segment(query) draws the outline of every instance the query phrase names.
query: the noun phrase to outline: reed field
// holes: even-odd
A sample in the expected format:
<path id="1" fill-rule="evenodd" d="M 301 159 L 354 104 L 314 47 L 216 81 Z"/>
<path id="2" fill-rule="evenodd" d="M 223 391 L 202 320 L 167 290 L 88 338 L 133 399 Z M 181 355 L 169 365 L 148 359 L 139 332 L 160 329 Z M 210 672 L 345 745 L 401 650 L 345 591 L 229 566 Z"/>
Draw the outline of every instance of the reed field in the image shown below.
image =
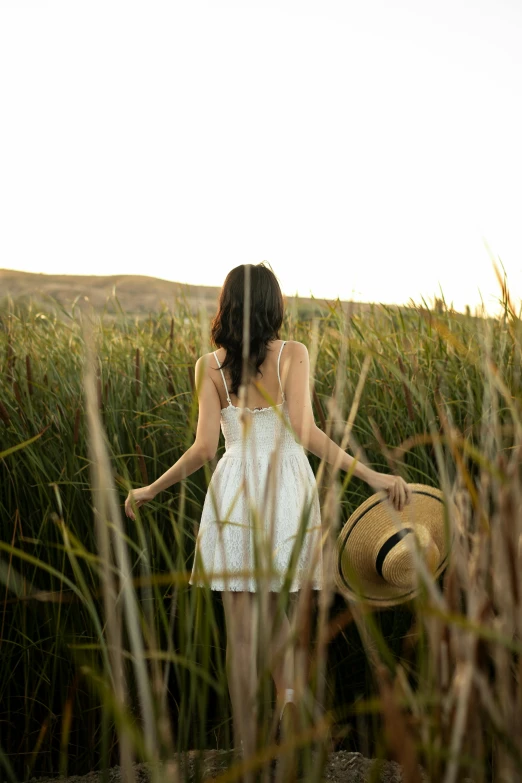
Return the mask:
<path id="1" fill-rule="evenodd" d="M 438 486 L 458 510 L 449 566 L 436 582 L 425 581 L 417 599 L 390 609 L 370 612 L 363 602 L 349 603 L 329 578 L 324 590 L 290 597 L 287 589 L 280 594 L 280 607 L 294 611 L 297 678 L 301 690 L 300 729 L 292 744 L 274 745 L 274 686 L 266 666 L 263 595 L 259 595 L 256 636 L 260 666 L 254 757 L 236 759 L 225 663 L 225 628 L 221 594 L 188 585 L 201 509 L 215 460 L 139 509 L 133 522 L 122 510 L 130 488 L 149 484 L 171 466 L 194 441 L 197 416 L 194 364 L 199 356 L 210 350 L 208 312 L 195 313 L 185 302 L 142 317 L 128 317 L 114 297 L 111 315 L 75 304 L 44 311 L 35 304 L 4 299 L 0 312 L 0 781 L 27 781 L 33 776 L 65 776 L 120 765 L 124 780 L 135 780 L 133 762 L 148 761 L 155 781 L 189 780 L 183 752 L 213 748 L 231 751 L 230 766 L 220 780 L 269 780 L 269 758 L 300 753 L 306 781 L 321 781 L 327 754 L 342 749 L 401 763 L 404 781 L 431 781 L 522 781 L 522 460 L 521 323 L 501 276 L 502 316 L 455 313 L 440 299 L 434 308 L 424 303 L 400 310 L 374 305 L 366 312 L 347 314 L 338 301 L 313 318 L 301 312 L 297 301 L 289 299 L 281 338 L 306 343 L 313 371 L 312 399 L 316 423 L 340 444 L 349 419 L 348 451 L 378 471 L 399 473 L 408 482 Z M 333 542 L 353 510 L 373 493 L 369 485 L 308 455 L 319 485 L 327 566 Z M 203 780 L 206 774 L 197 754 L 192 779 Z"/>

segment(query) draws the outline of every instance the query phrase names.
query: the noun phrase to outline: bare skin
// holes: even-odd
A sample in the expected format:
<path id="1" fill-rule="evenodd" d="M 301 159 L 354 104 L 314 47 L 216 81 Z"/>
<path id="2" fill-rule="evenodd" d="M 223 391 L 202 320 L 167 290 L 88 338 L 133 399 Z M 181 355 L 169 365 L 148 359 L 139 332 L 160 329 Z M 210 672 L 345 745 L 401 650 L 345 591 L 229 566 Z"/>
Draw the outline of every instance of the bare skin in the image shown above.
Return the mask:
<path id="1" fill-rule="evenodd" d="M 315 424 L 310 395 L 310 366 L 308 350 L 303 343 L 288 340 L 281 354 L 280 371 L 290 422 L 297 439 L 305 449 L 346 472 L 351 470 L 355 462 L 354 475 L 366 482 L 376 491 L 386 490 L 393 506 L 400 511 L 411 501 L 411 489 L 401 477 L 377 472 L 360 463 L 344 451 Z M 195 472 L 215 456 L 219 442 L 221 409 L 228 405 L 224 385 L 213 354 L 208 353 L 198 359 L 195 366 L 196 387 L 198 391 L 199 411 L 195 441 L 173 466 L 149 486 L 131 490 L 125 502 L 125 512 L 129 518 L 135 519 L 135 510 L 164 490 Z M 227 670 L 235 674 L 228 679 L 233 709 L 236 736 L 244 737 L 245 749 L 252 748 L 253 737 L 243 735 L 244 727 L 248 722 L 248 711 L 253 709 L 255 686 L 257 676 L 253 643 L 248 622 L 235 622 L 234 618 L 251 616 L 253 593 L 223 592 L 223 598 L 227 631 Z M 286 688 L 293 688 L 294 667 L 290 655 L 279 656 L 279 651 L 289 647 L 290 622 L 286 613 L 272 642 L 270 658 L 274 661 L 271 670 L 279 700 Z M 277 358 L 282 341 L 276 340 L 269 344 L 267 356 L 261 368 L 263 374 L 259 384 L 275 405 L 281 403 L 277 367 Z M 246 408 L 268 407 L 267 400 L 251 382 L 247 392 Z M 270 624 L 275 616 L 275 599 L 271 596 L 269 603 Z M 227 353 L 221 347 L 216 352 L 221 364 Z M 230 393 L 232 404 L 239 406 L 240 402 L 236 395 Z M 230 380 L 227 376 L 227 384 L 230 390 Z"/>

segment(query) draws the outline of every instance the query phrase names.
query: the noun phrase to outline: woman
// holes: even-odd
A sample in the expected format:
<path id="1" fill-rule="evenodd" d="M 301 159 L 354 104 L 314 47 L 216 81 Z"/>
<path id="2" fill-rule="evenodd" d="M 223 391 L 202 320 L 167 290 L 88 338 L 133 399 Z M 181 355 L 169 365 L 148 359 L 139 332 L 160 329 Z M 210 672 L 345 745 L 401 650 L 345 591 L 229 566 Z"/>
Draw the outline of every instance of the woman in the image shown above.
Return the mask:
<path id="1" fill-rule="evenodd" d="M 277 598 L 291 563 L 292 580 L 290 590 L 296 593 L 308 579 L 312 589 L 322 589 L 321 519 L 316 482 L 304 449 L 333 464 L 340 458 L 340 470 L 349 471 L 354 460 L 315 425 L 310 397 L 309 356 L 305 344 L 278 339 L 284 313 L 283 296 L 274 273 L 262 264 L 235 267 L 228 275 L 221 290 L 218 311 L 212 323 L 211 337 L 218 350 L 198 358 L 195 369 L 199 401 L 199 413 L 195 442 L 170 469 L 149 486 L 130 491 L 125 503 L 126 515 L 134 519 L 133 508 L 153 499 L 156 494 L 193 473 L 216 455 L 221 427 L 226 449 L 213 474 L 204 503 L 190 583 L 223 591 L 227 639 L 226 660 L 236 738 L 244 736 L 248 752 L 252 751 L 252 736 L 247 740 L 243 729 L 253 715 L 257 673 L 250 622 L 237 622 L 238 617 L 252 617 L 254 593 L 263 585 L 269 594 L 268 612 L 273 629 Z M 294 700 L 294 667 L 289 645 L 290 623 L 285 612 L 276 632 L 267 631 L 273 649 L 269 658 L 282 718 L 284 706 Z M 410 500 L 410 489 L 401 477 L 378 473 L 358 462 L 353 473 L 376 490 L 385 489 L 398 511 Z M 248 362 L 243 361 L 243 334 L 249 334 Z M 251 314 L 244 332 L 244 312 Z M 245 289 L 251 292 L 245 304 Z M 288 650 L 282 657 L 276 653 Z"/>

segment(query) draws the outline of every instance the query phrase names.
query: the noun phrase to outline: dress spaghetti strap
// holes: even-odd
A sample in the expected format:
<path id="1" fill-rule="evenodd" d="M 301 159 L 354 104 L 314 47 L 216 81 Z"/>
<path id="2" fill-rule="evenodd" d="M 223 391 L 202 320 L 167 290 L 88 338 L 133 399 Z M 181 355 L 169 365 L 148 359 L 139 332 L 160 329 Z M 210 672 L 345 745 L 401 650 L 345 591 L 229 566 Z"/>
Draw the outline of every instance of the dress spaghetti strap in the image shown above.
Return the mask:
<path id="1" fill-rule="evenodd" d="M 223 382 L 225 387 L 227 400 L 230 407 L 232 405 L 229 394 L 228 389 L 223 371 L 221 368 L 221 365 L 219 361 L 217 356 L 216 351 L 213 351 L 214 355 L 222 376 Z"/>
<path id="2" fill-rule="evenodd" d="M 282 351 L 283 348 L 287 341 L 283 341 L 280 349 L 278 357 L 277 368 L 278 378 L 282 396 L 282 401 L 284 402 L 286 398 L 282 387 L 280 375 L 280 359 Z"/>
<path id="3" fill-rule="evenodd" d="M 285 394 L 282 386 L 280 374 L 280 361 L 282 350 L 287 341 L 283 341 L 279 352 L 277 364 L 277 371 L 280 389 L 283 403 L 286 399 Z M 229 406 L 232 406 L 226 381 L 221 365 L 217 356 L 216 351 L 213 352 L 215 357 L 216 361 L 221 373 L 226 393 L 226 396 Z"/>

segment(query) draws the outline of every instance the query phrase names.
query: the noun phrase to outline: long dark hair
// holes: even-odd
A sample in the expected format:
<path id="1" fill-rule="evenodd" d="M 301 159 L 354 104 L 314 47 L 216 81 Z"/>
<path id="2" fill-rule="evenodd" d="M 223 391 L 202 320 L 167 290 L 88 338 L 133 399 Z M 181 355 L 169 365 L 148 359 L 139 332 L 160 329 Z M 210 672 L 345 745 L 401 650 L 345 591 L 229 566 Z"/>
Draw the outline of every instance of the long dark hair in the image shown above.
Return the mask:
<path id="1" fill-rule="evenodd" d="M 247 370 L 249 378 L 258 376 L 260 366 L 266 358 L 268 341 L 279 339 L 279 330 L 282 324 L 284 313 L 284 300 L 277 278 L 271 269 L 262 262 L 255 265 L 249 264 L 250 270 L 250 339 L 249 362 Z M 226 357 L 221 367 L 230 369 L 231 383 L 229 390 L 237 396 L 242 374 L 242 353 L 245 286 L 245 264 L 236 267 L 229 272 L 221 289 L 217 313 L 212 322 L 211 329 L 211 338 L 215 345 L 226 349 Z"/>

